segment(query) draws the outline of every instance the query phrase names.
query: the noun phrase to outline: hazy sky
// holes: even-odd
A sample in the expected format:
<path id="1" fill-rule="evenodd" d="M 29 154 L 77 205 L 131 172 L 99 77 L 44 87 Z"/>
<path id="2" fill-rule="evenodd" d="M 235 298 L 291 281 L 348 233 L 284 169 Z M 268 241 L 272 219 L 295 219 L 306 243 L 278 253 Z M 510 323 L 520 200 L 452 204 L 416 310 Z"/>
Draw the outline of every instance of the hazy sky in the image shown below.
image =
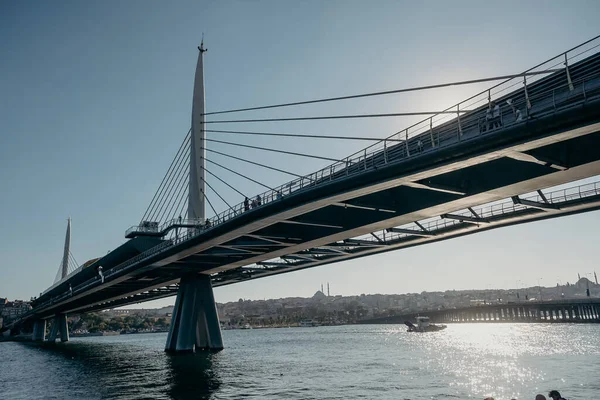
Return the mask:
<path id="1" fill-rule="evenodd" d="M 72 252 L 80 264 L 124 243 L 124 231 L 140 219 L 189 128 L 194 71 L 201 34 L 205 32 L 205 70 L 207 111 L 383 90 L 520 72 L 598 34 L 599 3 L 595 1 L 504 1 L 500 2 L 390 1 L 184 1 L 0 2 L 0 297 L 29 298 L 51 285 L 61 259 L 66 219 L 72 216 Z M 216 301 L 312 295 L 322 283 L 330 282 L 332 294 L 391 293 L 470 288 L 514 287 L 517 280 L 530 285 L 574 281 L 578 273 L 591 273 L 597 264 L 598 212 L 503 229 L 367 258 L 215 289 Z M 243 114 L 235 117 L 265 117 L 435 110 L 447 107 L 476 92 L 482 86 Z M 372 120 L 218 125 L 227 129 L 383 137 L 405 127 L 416 119 L 391 118 Z M 363 147 L 364 143 L 231 136 L 212 134 L 212 138 L 341 158 Z M 214 148 L 299 173 L 312 172 L 325 162 L 210 144 Z M 213 155 L 214 160 L 275 186 L 291 178 Z M 214 172 L 245 193 L 258 193 L 262 189 L 215 167 Z M 242 201 L 235 192 L 209 180 L 230 203 Z M 213 194 L 214 204 L 224 207 Z"/>

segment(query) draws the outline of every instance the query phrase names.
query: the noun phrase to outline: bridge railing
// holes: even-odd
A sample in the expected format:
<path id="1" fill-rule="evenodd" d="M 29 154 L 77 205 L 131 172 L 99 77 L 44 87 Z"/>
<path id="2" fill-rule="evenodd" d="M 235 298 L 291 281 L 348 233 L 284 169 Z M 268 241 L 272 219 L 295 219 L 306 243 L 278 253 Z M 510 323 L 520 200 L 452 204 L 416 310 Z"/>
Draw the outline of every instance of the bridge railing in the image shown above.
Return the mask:
<path id="1" fill-rule="evenodd" d="M 545 198 L 549 204 L 558 204 L 593 196 L 600 196 L 600 182 L 590 183 L 544 193 Z M 513 214 L 519 211 L 529 210 L 527 206 L 511 201 L 505 201 L 497 203 L 472 208 L 484 224 L 487 219 L 509 214 Z M 458 224 L 463 223 L 458 219 L 443 219 L 439 217 L 419 222 L 427 232 L 433 233 L 438 232 Z M 521 197 L 522 199 L 532 201 L 539 203 L 545 203 L 544 198 L 537 193 Z M 407 237 L 413 237 L 408 233 L 386 233 L 386 239 L 392 240 Z M 463 216 L 469 218 L 475 217 L 472 212 L 468 210 L 462 210 L 452 213 L 453 216 Z M 378 241 L 370 235 L 359 236 L 358 239 L 371 241 L 375 243 Z M 413 224 L 401 226 L 405 229 L 414 229 L 417 233 L 421 228 Z"/>
<path id="2" fill-rule="evenodd" d="M 349 156 L 322 169 L 259 194 L 260 203 L 259 207 L 305 189 L 321 185 L 384 165 L 420 155 L 424 152 L 455 143 L 472 136 L 495 132 L 515 123 L 524 121 L 535 113 L 555 112 L 561 104 L 573 101 L 573 97 L 579 95 L 585 99 L 585 82 L 598 76 L 588 74 L 576 77 L 569 70 L 569 66 L 578 62 L 597 52 L 600 45 L 600 35 L 527 70 L 520 76 L 508 79 L 443 110 L 441 114 L 435 114 Z M 212 226 L 226 221 L 246 211 L 243 202 L 210 218 Z M 488 128 L 485 114 L 491 101 L 498 101 L 501 110 L 500 127 Z M 532 84 L 545 79 L 549 82 L 538 86 Z M 548 76 L 560 70 L 558 83 L 555 75 Z M 521 119 L 517 119 L 517 110 L 521 115 Z M 540 75 L 525 76 L 536 73 Z M 513 100 L 507 105 L 507 100 Z"/>

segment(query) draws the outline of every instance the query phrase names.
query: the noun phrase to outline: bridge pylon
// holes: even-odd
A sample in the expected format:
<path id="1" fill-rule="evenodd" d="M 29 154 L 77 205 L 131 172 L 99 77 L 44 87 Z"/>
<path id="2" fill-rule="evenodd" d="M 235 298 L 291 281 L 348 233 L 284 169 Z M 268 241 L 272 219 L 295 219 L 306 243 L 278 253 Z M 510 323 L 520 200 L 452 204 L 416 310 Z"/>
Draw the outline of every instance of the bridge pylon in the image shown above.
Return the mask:
<path id="1" fill-rule="evenodd" d="M 47 341 L 55 342 L 59 333 L 60 333 L 60 338 L 61 342 L 65 342 L 69 341 L 69 335 L 67 321 L 67 315 L 63 313 L 61 314 L 56 314 L 55 319 L 54 317 L 52 328 L 49 336 Z"/>
<path id="2" fill-rule="evenodd" d="M 219 351 L 223 349 L 223 343 L 218 315 L 214 298 L 210 275 L 198 274 L 193 274 L 185 276 L 181 279 L 166 345 L 165 352 Z"/>
<path id="3" fill-rule="evenodd" d="M 42 341 L 42 343 L 45 339 L 46 324 L 46 320 L 41 319 L 34 321 L 32 339 L 32 341 Z"/>
<path id="4" fill-rule="evenodd" d="M 192 108 L 190 166 L 188 200 L 188 219 L 198 219 L 203 221 L 206 217 L 205 210 L 206 171 L 205 173 L 206 163 L 205 116 L 205 93 L 204 84 L 203 61 L 204 54 L 207 50 L 203 47 L 203 40 L 201 44 L 198 48 L 199 51 L 195 75 Z"/>
<path id="5" fill-rule="evenodd" d="M 181 279 L 166 345 L 165 351 L 171 352 L 218 351 L 223 350 L 223 343 L 210 275 L 198 274 L 188 274 Z M 205 111 L 205 99 L 203 65 L 203 57 L 206 50 L 202 42 L 198 48 L 199 52 L 195 76 L 192 109 L 192 121 L 188 210 L 188 219 L 198 219 L 203 221 L 206 217 L 205 210 Z"/>

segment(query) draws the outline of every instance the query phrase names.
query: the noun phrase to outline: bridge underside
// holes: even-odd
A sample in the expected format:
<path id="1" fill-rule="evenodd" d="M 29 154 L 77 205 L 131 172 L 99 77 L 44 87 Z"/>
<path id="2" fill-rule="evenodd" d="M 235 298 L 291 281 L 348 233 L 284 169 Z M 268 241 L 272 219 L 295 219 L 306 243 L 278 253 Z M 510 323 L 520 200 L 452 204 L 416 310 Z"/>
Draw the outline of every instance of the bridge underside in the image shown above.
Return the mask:
<path id="1" fill-rule="evenodd" d="M 145 266 L 122 276 L 99 290 L 92 291 L 61 306 L 61 312 L 84 312 L 120 306 L 174 295 L 178 289 L 177 283 L 183 273 L 211 274 L 213 286 L 219 286 L 433 242 L 470 234 L 499 227 L 600 209 L 600 184 L 573 195 L 547 198 L 550 194 L 536 195 L 535 199 L 512 197 L 600 174 L 600 124 L 596 123 L 584 128 L 558 134 L 533 143 L 518 145 L 476 158 L 470 158 L 448 165 L 336 195 L 332 198 L 307 204 L 220 235 L 204 238 L 192 238 L 197 244 L 184 243 L 174 246 L 169 258 Z M 477 207 L 500 200 L 507 201 L 497 206 Z M 52 316 L 56 311 L 52 307 L 46 316 Z"/>

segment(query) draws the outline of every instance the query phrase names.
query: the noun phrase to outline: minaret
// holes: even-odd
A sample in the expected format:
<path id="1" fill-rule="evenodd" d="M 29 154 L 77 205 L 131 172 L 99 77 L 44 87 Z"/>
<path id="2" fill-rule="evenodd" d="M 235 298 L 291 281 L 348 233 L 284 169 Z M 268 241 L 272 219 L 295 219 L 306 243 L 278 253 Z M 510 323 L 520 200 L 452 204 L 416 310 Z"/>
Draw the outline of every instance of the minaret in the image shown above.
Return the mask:
<path id="1" fill-rule="evenodd" d="M 598 284 L 598 278 L 596 272 L 594 272 L 595 282 L 597 286 Z"/>
<path id="2" fill-rule="evenodd" d="M 199 219 L 203 220 L 206 218 L 205 211 L 205 133 L 204 129 L 205 115 L 205 96 L 203 66 L 203 54 L 207 51 L 203 46 L 203 40 L 198 48 L 199 52 L 195 75 L 192 110 L 191 146 L 190 159 L 189 192 L 187 219 Z"/>
<path id="3" fill-rule="evenodd" d="M 61 265 L 61 279 L 65 278 L 67 276 L 68 272 L 68 265 L 70 250 L 70 244 L 71 232 L 70 234 L 71 226 L 71 219 L 69 216 L 68 220 L 68 224 L 67 227 L 65 240 L 63 257 Z"/>
<path id="4" fill-rule="evenodd" d="M 330 289 L 329 282 L 327 282 L 327 295 L 329 298 L 330 294 Z"/>

